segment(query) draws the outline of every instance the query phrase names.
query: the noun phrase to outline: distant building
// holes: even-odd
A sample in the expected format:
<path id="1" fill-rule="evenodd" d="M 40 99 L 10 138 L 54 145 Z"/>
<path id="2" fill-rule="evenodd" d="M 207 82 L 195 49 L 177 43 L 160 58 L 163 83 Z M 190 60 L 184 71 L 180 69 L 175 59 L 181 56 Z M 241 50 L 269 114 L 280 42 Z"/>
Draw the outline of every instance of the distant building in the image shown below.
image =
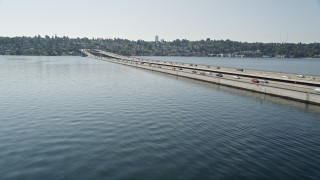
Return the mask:
<path id="1" fill-rule="evenodd" d="M 159 41 L 163 43 L 164 41 L 164 39 L 162 39 Z"/>
<path id="2" fill-rule="evenodd" d="M 246 56 L 244 55 L 236 55 L 233 57 L 240 58 L 244 58 Z"/>
<path id="3" fill-rule="evenodd" d="M 155 42 L 159 42 L 159 36 L 157 34 L 155 37 Z"/>
<path id="4" fill-rule="evenodd" d="M 286 58 L 286 55 L 279 54 L 274 57 L 278 58 Z"/>

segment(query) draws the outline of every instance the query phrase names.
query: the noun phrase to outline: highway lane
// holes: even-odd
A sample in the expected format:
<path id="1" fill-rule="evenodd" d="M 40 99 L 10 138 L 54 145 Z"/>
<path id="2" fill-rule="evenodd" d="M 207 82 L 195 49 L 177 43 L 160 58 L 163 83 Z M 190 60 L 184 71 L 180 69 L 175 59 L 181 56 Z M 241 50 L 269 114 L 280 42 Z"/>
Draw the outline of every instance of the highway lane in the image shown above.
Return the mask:
<path id="1" fill-rule="evenodd" d="M 299 85 L 286 83 L 276 81 L 268 80 L 267 82 L 263 82 L 264 79 L 257 79 L 261 81 L 258 83 L 253 83 L 251 78 L 240 76 L 239 75 L 236 79 L 234 75 L 225 74 L 221 73 L 213 73 L 206 71 L 197 71 L 188 69 L 178 68 L 174 68 L 167 66 L 154 65 L 153 67 L 155 68 L 159 68 L 159 66 L 163 69 L 171 70 L 177 72 L 177 75 L 179 72 L 183 72 L 192 74 L 196 74 L 202 76 L 206 76 L 219 79 L 219 78 L 224 79 L 249 83 L 257 84 L 265 86 L 273 86 L 278 88 L 289 89 L 293 90 L 306 92 L 313 93 L 317 93 L 314 89 L 316 88 L 308 86 L 303 85 Z M 217 74 L 221 74 L 222 76 L 223 77 L 218 77 Z"/>
<path id="2" fill-rule="evenodd" d="M 256 84 L 262 86 L 277 87 L 275 88 L 289 89 L 295 91 L 299 91 L 313 93 L 320 93 L 314 90 L 314 87 L 312 87 L 304 85 L 293 84 L 276 81 L 271 80 L 259 79 L 260 83 L 253 83 L 251 80 L 253 79 L 243 76 L 236 76 L 237 78 L 233 75 L 221 73 L 213 73 L 206 70 L 196 70 L 198 71 L 189 68 L 185 68 L 178 66 L 173 66 L 170 64 L 163 63 L 161 64 L 154 64 L 149 62 L 143 61 L 120 60 L 119 60 L 113 60 L 113 62 L 124 64 L 128 63 L 134 66 L 147 66 L 151 67 L 155 70 L 158 69 L 162 69 L 169 70 L 178 75 L 182 72 L 186 73 L 195 74 L 201 76 L 205 76 L 217 79 L 226 79 L 234 81 L 238 81 L 248 83 Z M 222 76 L 223 77 L 218 77 L 217 74 L 221 74 Z"/>
<path id="3" fill-rule="evenodd" d="M 137 62 L 152 63 L 160 65 L 165 65 L 179 67 L 188 68 L 196 70 L 205 70 L 214 72 L 218 73 L 222 73 L 236 75 L 246 76 L 252 78 L 261 78 L 270 80 L 274 80 L 291 83 L 300 84 L 306 84 L 317 87 L 320 87 L 320 77 L 318 76 L 310 76 L 298 77 L 298 74 L 282 73 L 276 72 L 260 71 L 256 70 L 240 69 L 225 67 L 211 66 L 207 65 L 195 64 L 174 62 L 170 62 L 155 60 L 149 60 L 140 58 L 132 57 L 128 57 L 115 54 L 98 50 L 96 51 L 107 56 L 113 57 L 119 59 L 128 60 Z"/>
<path id="4" fill-rule="evenodd" d="M 295 91 L 299 91 L 313 93 L 320 93 L 320 92 L 316 91 L 317 87 L 320 87 L 320 82 L 318 86 L 318 81 L 319 77 L 306 77 L 301 80 L 301 78 L 294 77 L 295 75 L 284 73 L 278 73 L 272 76 L 273 77 L 264 78 L 265 74 L 271 73 L 269 72 L 263 72 L 257 71 L 253 73 L 247 73 L 248 70 L 238 71 L 237 69 L 231 68 L 218 67 L 205 65 L 190 64 L 175 62 L 169 62 L 154 60 L 148 60 L 139 58 L 129 57 L 119 55 L 102 51 L 97 50 L 97 52 L 105 55 L 108 57 L 115 58 L 117 59 L 104 59 L 105 60 L 112 61 L 118 63 L 124 64 L 128 63 L 132 65 L 145 66 L 150 66 L 153 68 L 160 68 L 168 70 L 179 73 L 180 72 L 195 74 L 201 76 L 205 76 L 213 78 L 217 78 L 226 79 L 234 81 L 238 81 L 248 83 L 253 83 L 251 80 L 254 78 L 267 80 L 269 82 L 264 84 L 261 80 L 260 83 L 254 83 L 262 86 L 277 87 L 275 88 L 289 89 Z M 294 83 L 295 81 L 299 82 L 303 82 L 312 83 L 312 86 L 301 83 Z M 221 73 L 223 77 L 217 77 L 216 74 Z M 235 78 L 235 74 L 239 76 L 239 79 Z M 104 60 L 97 55 L 95 58 L 99 58 Z M 291 80 L 288 83 L 288 78 Z M 287 76 L 285 78 L 281 76 Z M 263 76 L 260 74 L 264 74 Z M 307 79 L 308 81 L 304 80 Z"/>

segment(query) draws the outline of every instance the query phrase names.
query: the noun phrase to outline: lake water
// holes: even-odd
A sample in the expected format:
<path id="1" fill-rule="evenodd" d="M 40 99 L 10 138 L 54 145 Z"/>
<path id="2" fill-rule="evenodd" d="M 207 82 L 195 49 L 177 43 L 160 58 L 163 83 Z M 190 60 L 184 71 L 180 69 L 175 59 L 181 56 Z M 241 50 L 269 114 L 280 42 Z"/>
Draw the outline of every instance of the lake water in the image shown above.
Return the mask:
<path id="1" fill-rule="evenodd" d="M 34 57 L 0 56 L 0 179 L 78 179 L 194 179 L 320 179 L 320 107 L 259 94 L 135 68 L 81 57 Z"/>
<path id="2" fill-rule="evenodd" d="M 150 56 L 146 56 L 141 58 L 156 60 L 168 61 L 177 62 L 181 62 L 199 64 L 204 64 L 217 66 L 238 68 L 249 69 L 270 71 L 281 72 L 295 73 L 299 74 L 312 75 L 316 75 L 320 76 L 320 59 L 305 59 L 283 58 L 230 58 L 208 57 L 168 57 Z"/>

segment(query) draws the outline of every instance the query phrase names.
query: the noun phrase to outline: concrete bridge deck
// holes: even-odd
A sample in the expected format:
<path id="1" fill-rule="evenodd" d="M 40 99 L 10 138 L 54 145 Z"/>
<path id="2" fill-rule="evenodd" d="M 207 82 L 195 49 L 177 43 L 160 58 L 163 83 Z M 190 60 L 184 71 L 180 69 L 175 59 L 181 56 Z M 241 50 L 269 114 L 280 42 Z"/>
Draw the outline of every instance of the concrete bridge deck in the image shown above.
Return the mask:
<path id="1" fill-rule="evenodd" d="M 260 71 L 241 69 L 212 66 L 196 64 L 173 62 L 168 62 L 153 60 L 149 60 L 133 57 L 128 57 L 119 55 L 112 53 L 99 50 L 82 50 L 82 52 L 92 58 L 98 59 L 111 62 L 142 68 L 165 73 L 196 79 L 239 88 L 283 97 L 296 100 L 320 105 L 320 91 L 316 90 L 320 88 L 320 76 L 310 76 L 298 77 L 297 74 L 283 73 L 279 73 L 264 71 Z M 251 83 L 252 78 L 256 78 L 261 80 L 260 83 Z M 222 77 L 216 75 L 221 73 Z M 264 80 L 268 80 L 267 84 Z M 236 79 L 235 76 L 239 76 Z"/>
<path id="2" fill-rule="evenodd" d="M 282 72 L 276 72 L 264 71 L 244 69 L 231 68 L 229 67 L 214 66 L 198 64 L 185 63 L 175 62 L 170 62 L 153 60 L 141 59 L 143 58 L 130 57 L 119 55 L 112 53 L 99 50 L 96 50 L 97 52 L 107 56 L 115 58 L 124 60 L 128 60 L 140 62 L 157 64 L 162 65 L 176 66 L 186 68 L 194 69 L 196 70 L 213 71 L 217 73 L 227 73 L 237 75 L 255 77 L 265 79 L 270 79 L 270 78 L 289 82 L 298 83 L 307 83 L 311 85 L 320 86 L 320 77 L 316 76 L 304 75 L 304 77 L 299 77 L 298 78 L 299 74 L 295 74 Z M 244 70 L 242 71 L 239 70 Z"/>

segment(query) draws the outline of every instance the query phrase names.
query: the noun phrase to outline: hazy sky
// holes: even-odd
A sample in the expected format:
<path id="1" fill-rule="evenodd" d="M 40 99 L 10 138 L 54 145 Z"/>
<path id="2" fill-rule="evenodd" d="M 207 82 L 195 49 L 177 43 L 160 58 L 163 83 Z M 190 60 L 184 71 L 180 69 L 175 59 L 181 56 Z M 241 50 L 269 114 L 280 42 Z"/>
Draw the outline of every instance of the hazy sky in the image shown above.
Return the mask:
<path id="1" fill-rule="evenodd" d="M 320 42 L 320 0 L 0 0 L 0 36 L 16 36 L 53 35 L 75 37 L 95 37 L 112 38 L 116 37 L 134 40 L 140 39 L 147 40 L 154 40 L 155 35 L 159 35 L 160 39 L 170 40 L 186 38 L 192 40 L 197 40 L 209 38 L 214 39 L 227 39 L 252 42 L 278 42 L 282 41 L 293 42 Z"/>

